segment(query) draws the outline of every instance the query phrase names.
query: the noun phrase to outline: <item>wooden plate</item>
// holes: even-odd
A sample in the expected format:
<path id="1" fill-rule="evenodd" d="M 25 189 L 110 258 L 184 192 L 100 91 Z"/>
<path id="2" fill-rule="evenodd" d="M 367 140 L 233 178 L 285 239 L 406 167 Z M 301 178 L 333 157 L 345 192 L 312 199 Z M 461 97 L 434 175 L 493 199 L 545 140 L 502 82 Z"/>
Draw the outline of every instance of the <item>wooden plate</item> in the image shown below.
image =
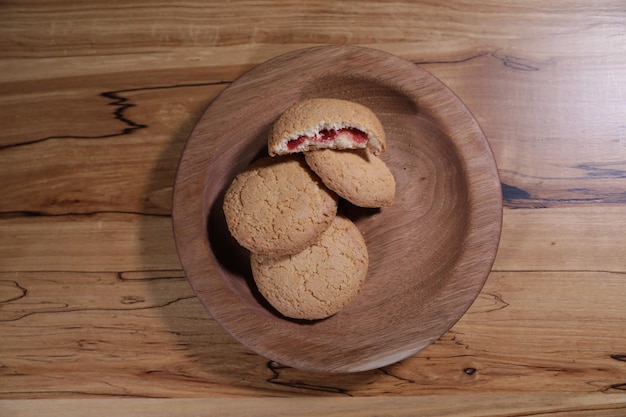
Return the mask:
<path id="1" fill-rule="evenodd" d="M 501 188 L 492 152 L 477 122 L 457 97 L 439 81 L 414 64 L 384 52 L 358 47 L 324 46 L 287 53 L 263 63 L 232 83 L 207 109 L 188 140 L 179 168 L 173 196 L 173 222 L 177 247 L 184 270 L 196 294 L 213 318 L 239 341 L 261 355 L 286 366 L 325 372 L 355 372 L 380 367 L 413 355 L 440 337 L 464 314 L 479 293 L 494 261 L 500 235 L 502 216 Z M 382 155 L 397 180 L 396 201 L 392 207 L 381 210 L 346 209 L 365 237 L 370 255 L 370 266 L 364 290 L 343 311 L 323 321 L 309 322 L 285 319 L 271 309 L 256 290 L 249 267 L 248 253 L 237 245 L 228 232 L 222 210 L 222 196 L 236 174 L 266 151 L 266 135 L 275 118 L 294 102 L 311 97 L 332 97 L 355 101 L 371 108 L 379 117 L 387 133 L 388 151 Z"/>

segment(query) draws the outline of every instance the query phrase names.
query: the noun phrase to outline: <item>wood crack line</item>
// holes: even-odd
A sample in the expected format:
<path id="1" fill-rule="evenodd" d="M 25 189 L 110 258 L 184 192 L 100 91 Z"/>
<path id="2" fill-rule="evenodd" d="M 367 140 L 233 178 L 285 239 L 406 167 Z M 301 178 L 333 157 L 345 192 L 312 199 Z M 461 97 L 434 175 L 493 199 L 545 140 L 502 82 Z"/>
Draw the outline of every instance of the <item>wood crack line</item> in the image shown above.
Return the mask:
<path id="1" fill-rule="evenodd" d="M 151 213 L 132 211 L 109 211 L 105 210 L 101 211 L 79 212 L 55 213 L 49 213 L 37 211 L 31 211 L 26 210 L 22 211 L 12 211 L 0 212 L 0 220 L 5 219 L 41 217 L 90 217 L 105 214 L 119 214 L 143 216 L 171 218 L 171 213 Z"/>
<path id="2" fill-rule="evenodd" d="M 125 127 L 118 131 L 113 133 L 102 135 L 53 135 L 41 138 L 32 139 L 24 142 L 0 146 L 0 151 L 7 149 L 35 144 L 55 139 L 83 139 L 87 140 L 98 139 L 103 139 L 128 135 L 132 134 L 136 130 L 147 128 L 148 126 L 134 121 L 126 116 L 126 110 L 137 105 L 131 102 L 128 97 L 124 97 L 125 93 L 144 91 L 183 88 L 203 87 L 205 86 L 229 84 L 230 81 L 218 81 L 214 82 L 197 83 L 142 87 L 118 90 L 106 91 L 98 95 L 111 101 L 106 105 L 116 107 L 112 114 L 114 119 L 122 122 Z"/>
<path id="3" fill-rule="evenodd" d="M 135 311 L 153 309 L 164 308 L 179 302 L 191 299 L 196 299 L 195 295 L 179 297 L 164 303 L 147 306 L 139 307 L 115 308 L 74 308 L 58 310 L 39 311 L 35 311 L 23 314 L 19 316 L 8 319 L 0 319 L 0 323 L 7 322 L 15 322 L 31 316 L 45 314 L 58 314 L 79 312 L 96 311 Z"/>

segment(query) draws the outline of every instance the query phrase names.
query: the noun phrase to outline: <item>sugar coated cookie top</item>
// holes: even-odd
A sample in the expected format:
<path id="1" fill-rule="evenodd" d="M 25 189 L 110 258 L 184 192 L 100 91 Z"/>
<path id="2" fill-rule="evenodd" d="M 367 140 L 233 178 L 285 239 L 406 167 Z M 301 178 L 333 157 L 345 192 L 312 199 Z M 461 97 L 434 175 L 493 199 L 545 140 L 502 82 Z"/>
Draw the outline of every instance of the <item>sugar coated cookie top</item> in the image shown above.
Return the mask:
<path id="1" fill-rule="evenodd" d="M 301 156 L 287 156 L 279 158 L 265 158 L 258 161 L 236 176 L 225 195 L 223 209 L 228 227 L 233 237 L 244 247 L 253 252 L 272 255 L 296 253 L 318 240 L 323 232 L 330 226 L 337 211 L 337 198 L 309 168 Z"/>
<path id="2" fill-rule="evenodd" d="M 383 160 L 371 153 L 368 149 L 348 150 L 341 151 L 328 149 L 305 152 L 306 162 L 311 168 L 322 180 L 327 187 L 334 191 L 341 197 L 360 207 L 377 208 L 390 206 L 393 202 L 395 197 L 395 178 Z"/>
<path id="3" fill-rule="evenodd" d="M 251 263 L 254 279 L 260 292 L 271 305 L 283 315 L 290 318 L 312 320 L 327 318 L 343 309 L 360 291 L 366 278 L 369 260 L 366 244 L 357 226 L 345 217 L 337 216 L 334 221 L 318 242 L 296 254 L 276 257 L 252 254 Z"/>

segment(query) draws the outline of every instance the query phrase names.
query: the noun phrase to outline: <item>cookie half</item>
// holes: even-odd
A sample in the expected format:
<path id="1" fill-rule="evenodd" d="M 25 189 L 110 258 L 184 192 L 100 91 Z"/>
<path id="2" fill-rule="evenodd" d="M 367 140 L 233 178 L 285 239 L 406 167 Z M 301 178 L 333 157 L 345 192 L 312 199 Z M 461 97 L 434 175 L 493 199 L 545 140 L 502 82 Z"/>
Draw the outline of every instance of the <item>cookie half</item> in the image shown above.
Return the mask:
<path id="1" fill-rule="evenodd" d="M 383 160 L 371 153 L 368 149 L 350 150 L 341 151 L 328 149 L 305 152 L 305 158 L 308 165 L 322 180 L 326 186 L 353 204 L 361 207 L 372 208 L 378 208 L 390 206 L 393 202 L 395 197 L 395 178 Z"/>
<path id="2" fill-rule="evenodd" d="M 334 221 L 318 242 L 299 253 L 280 257 L 267 256 L 256 254 L 251 254 L 251 263 L 254 280 L 260 292 L 270 304 L 284 316 L 297 319 L 313 320 L 326 318 L 340 311 L 359 293 L 366 279 L 369 260 L 366 244 L 357 226 L 346 218 L 337 216 Z"/>
<path id="3" fill-rule="evenodd" d="M 340 149 L 356 149 L 368 147 L 375 155 L 386 150 L 386 139 L 382 124 L 372 110 L 360 104 L 344 100 L 325 98 L 315 98 L 297 102 L 287 109 L 275 122 L 268 138 L 268 153 L 272 156 L 325 148 Z"/>
<path id="4" fill-rule="evenodd" d="M 295 253 L 299 252 L 319 239 L 322 233 L 330 226 L 337 212 L 337 198 L 310 169 L 301 156 L 286 156 L 278 159 L 269 157 L 258 161 L 236 176 L 225 194 L 223 209 L 229 230 L 234 238 L 244 247 L 252 252 L 275 255 Z"/>

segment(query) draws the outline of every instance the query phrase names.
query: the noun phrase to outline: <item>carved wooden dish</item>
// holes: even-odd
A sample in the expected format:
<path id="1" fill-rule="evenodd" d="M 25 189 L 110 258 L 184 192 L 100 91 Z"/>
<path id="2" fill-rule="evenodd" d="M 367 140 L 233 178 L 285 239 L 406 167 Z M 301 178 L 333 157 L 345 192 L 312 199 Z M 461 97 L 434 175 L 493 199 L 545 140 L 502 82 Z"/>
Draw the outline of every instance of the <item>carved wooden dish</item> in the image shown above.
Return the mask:
<path id="1" fill-rule="evenodd" d="M 330 372 L 352 372 L 377 368 L 411 356 L 439 338 L 464 314 L 479 293 L 489 273 L 498 247 L 502 217 L 501 189 L 494 158 L 480 127 L 461 101 L 439 81 L 414 64 L 384 52 L 358 47 L 326 46 L 291 52 L 261 64 L 230 85 L 209 107 L 192 132 L 182 156 L 174 190 L 173 219 L 176 242 L 183 268 L 196 294 L 208 311 L 232 336 L 257 353 L 282 364 L 308 370 Z M 396 200 L 392 207 L 381 210 L 364 210 L 346 206 L 342 207 L 361 229 L 369 249 L 370 267 L 364 289 L 345 309 L 328 319 L 312 322 L 289 320 L 278 315 L 257 292 L 249 270 L 248 255 L 229 235 L 222 210 L 222 197 L 233 178 L 253 160 L 266 153 L 267 132 L 276 118 L 292 103 L 309 97 L 335 97 L 365 104 L 377 113 L 386 130 L 388 149 L 382 156 L 397 179 Z"/>

